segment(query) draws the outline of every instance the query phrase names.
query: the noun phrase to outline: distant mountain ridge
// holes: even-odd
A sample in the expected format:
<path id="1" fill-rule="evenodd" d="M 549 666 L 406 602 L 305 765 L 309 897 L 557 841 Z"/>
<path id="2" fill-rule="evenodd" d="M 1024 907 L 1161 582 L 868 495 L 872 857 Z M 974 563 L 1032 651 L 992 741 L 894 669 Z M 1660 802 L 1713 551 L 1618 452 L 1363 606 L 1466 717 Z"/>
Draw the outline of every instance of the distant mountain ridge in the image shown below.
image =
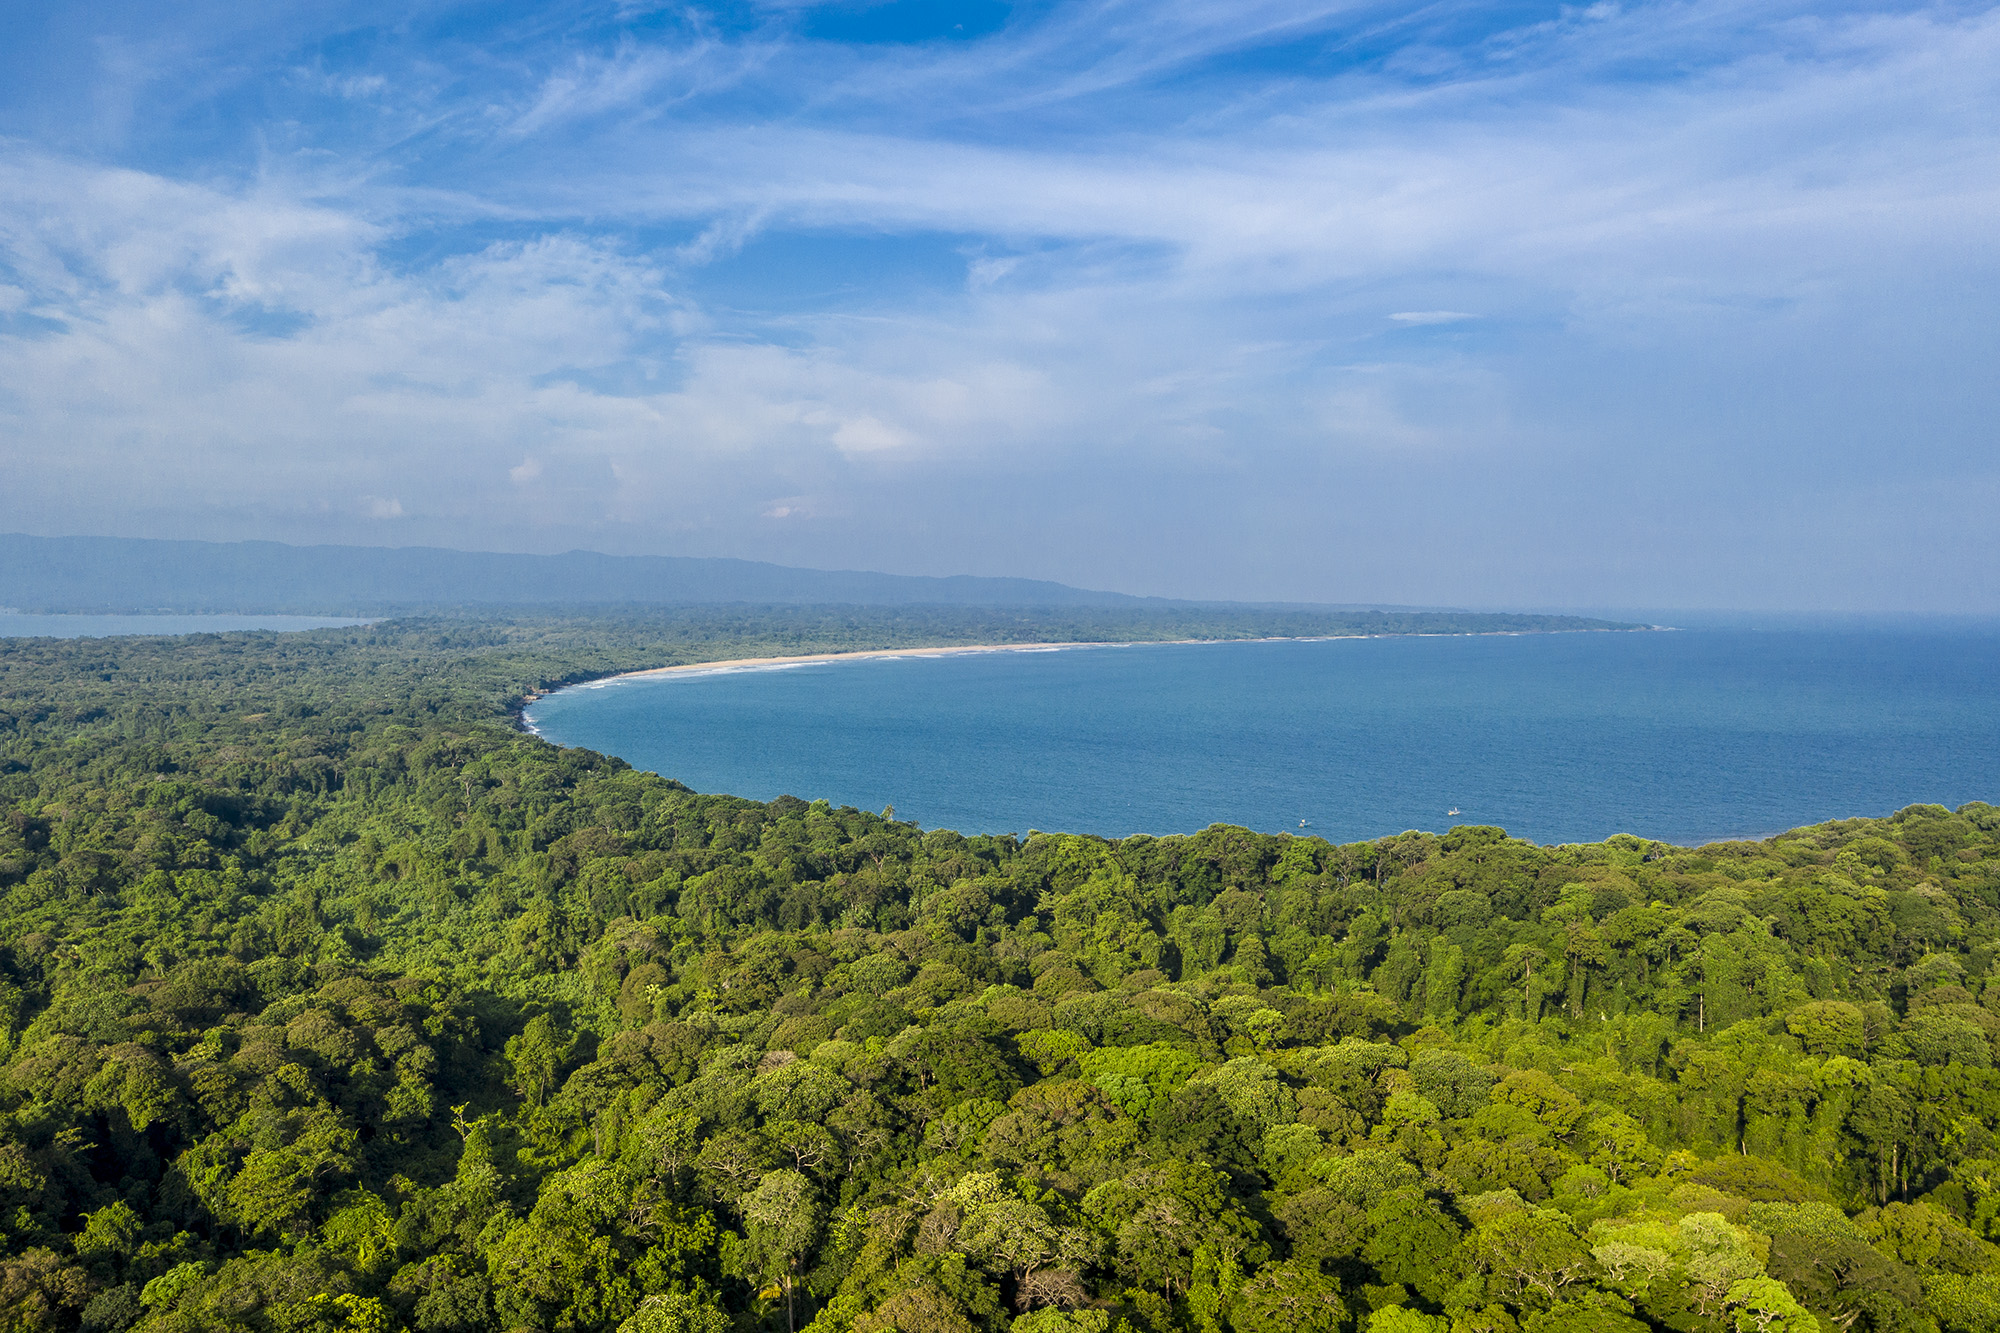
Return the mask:
<path id="1" fill-rule="evenodd" d="M 31 612 L 232 612 L 379 615 L 442 607 L 664 605 L 732 603 L 1082 607 L 1163 607 L 1187 604 L 1079 588 L 1040 580 L 964 576 L 936 577 L 795 568 L 741 559 L 610 555 L 580 550 L 557 555 L 470 552 L 426 547 L 295 546 L 264 541 L 226 543 L 101 537 L 44 537 L 0 533 L 0 605 Z"/>

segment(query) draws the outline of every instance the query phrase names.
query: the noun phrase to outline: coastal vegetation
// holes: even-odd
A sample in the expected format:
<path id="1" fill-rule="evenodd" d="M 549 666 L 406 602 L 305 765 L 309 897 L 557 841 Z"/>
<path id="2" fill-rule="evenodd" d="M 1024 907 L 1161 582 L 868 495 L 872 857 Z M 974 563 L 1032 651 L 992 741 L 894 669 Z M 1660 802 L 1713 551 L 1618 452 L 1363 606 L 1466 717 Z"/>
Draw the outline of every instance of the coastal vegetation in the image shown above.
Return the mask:
<path id="1" fill-rule="evenodd" d="M 716 609 L 637 616 L 427 620 L 306 634 L 0 643 L 0 1329 L 249 1333 L 772 1333 L 1723 1333 L 1989 1333 L 2000 1320 L 2000 808 L 1926 806 L 1690 850 L 1629 836 L 1551 849 L 1475 826 L 1346 845 L 1220 826 L 1186 837 L 966 837 L 820 801 L 703 795 L 605 756 L 553 747 L 512 725 L 523 696 L 610 671 L 764 653 L 1102 637 L 1112 610 Z M 1123 620 L 1122 637 L 1204 637 L 1199 622 Z M 1209 631 L 1282 633 L 1250 617 Z"/>

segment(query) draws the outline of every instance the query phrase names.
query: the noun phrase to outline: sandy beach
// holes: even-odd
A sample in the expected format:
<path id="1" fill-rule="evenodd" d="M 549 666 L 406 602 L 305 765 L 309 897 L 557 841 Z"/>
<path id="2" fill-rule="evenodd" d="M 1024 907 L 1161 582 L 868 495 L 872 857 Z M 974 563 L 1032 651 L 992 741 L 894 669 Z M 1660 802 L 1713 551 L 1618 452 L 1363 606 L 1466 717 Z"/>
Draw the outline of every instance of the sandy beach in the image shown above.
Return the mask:
<path id="1" fill-rule="evenodd" d="M 760 668 L 830 662 L 906 657 L 925 657 L 1006 652 L 1037 651 L 1125 646 L 1121 641 L 1077 641 L 1071 642 L 964 645 L 854 651 L 785 656 L 772 656 L 691 663 L 619 673 L 600 679 L 609 680 L 672 674 Z"/>
<path id="2" fill-rule="evenodd" d="M 1016 652 L 1035 652 L 1093 648 L 1268 642 L 1316 642 L 1387 637 L 1435 637 L 1421 632 L 1389 635 L 1364 633 L 1305 636 L 1274 636 L 1251 639 L 1112 640 L 937 646 L 770 656 L 688 663 L 616 673 L 564 688 L 583 688 L 622 679 L 665 675 L 759 669 L 830 662 Z M 1505 637 L 1526 634 L 1582 631 L 1497 630 L 1445 635 L 1441 637 Z M 523 705 L 534 703 L 546 695 L 536 694 L 524 698 Z"/>
<path id="3" fill-rule="evenodd" d="M 1127 646 L 1124 641 L 1076 641 L 1066 642 L 941 646 L 772 656 L 697 662 L 617 673 L 558 688 L 565 689 L 589 688 L 624 679 L 667 675 L 752 670 L 830 662 L 872 660 L 902 657 L 919 657 Z M 519 710 L 524 710 L 557 691 L 531 692 L 520 699 Z M 1208 642 L 1204 640 L 1186 640 L 1173 642 Z"/>

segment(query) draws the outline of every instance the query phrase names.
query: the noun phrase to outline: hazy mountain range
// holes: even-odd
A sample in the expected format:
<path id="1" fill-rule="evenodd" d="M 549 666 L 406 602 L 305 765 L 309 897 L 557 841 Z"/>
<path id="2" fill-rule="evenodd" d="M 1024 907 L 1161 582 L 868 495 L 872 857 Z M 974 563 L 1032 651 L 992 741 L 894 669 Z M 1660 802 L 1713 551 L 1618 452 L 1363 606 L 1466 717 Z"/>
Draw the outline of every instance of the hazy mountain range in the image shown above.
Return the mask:
<path id="1" fill-rule="evenodd" d="M 422 547 L 293 546 L 264 541 L 227 543 L 95 537 L 43 537 L 0 533 L 0 606 L 33 612 L 239 612 L 378 615 L 423 608 L 546 605 L 589 606 L 717 603 L 1014 606 L 1170 606 L 1176 603 L 1029 579 L 915 576 L 795 568 L 738 559 L 610 555 L 579 550 L 557 555 L 474 552 Z"/>

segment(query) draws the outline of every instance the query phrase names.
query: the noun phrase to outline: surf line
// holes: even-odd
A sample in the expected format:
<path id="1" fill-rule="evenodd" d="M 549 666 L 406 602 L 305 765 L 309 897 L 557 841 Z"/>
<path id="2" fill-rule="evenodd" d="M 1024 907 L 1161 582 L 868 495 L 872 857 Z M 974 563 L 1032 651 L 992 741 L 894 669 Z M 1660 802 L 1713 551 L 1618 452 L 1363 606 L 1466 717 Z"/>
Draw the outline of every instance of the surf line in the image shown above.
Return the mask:
<path id="1" fill-rule="evenodd" d="M 1464 633 L 1359 633 L 1295 636 L 1261 636 L 1250 638 L 1205 638 L 1170 640 L 1093 640 L 850 650 L 800 655 L 781 655 L 685 663 L 613 673 L 525 694 L 515 708 L 526 730 L 540 734 L 525 716 L 526 709 L 558 692 L 598 688 L 623 680 L 675 675 L 716 674 L 780 669 L 794 666 L 902 658 L 1004 653 L 1024 653 L 1092 649 L 1291 642 L 1298 643 L 1359 641 L 1392 638 L 1465 637 L 1522 637 L 1535 634 L 1584 631 L 1495 630 Z"/>
<path id="2" fill-rule="evenodd" d="M 818 664 L 900 658 L 1005 653 L 1025 653 L 1093 649 L 1269 643 L 1307 643 L 1370 640 L 1389 638 L 1468 637 L 1515 637 L 1563 631 L 1499 630 L 1462 633 L 1361 633 L 1291 636 L 1260 636 L 1248 638 L 1195 638 L 1172 640 L 1091 640 L 848 650 L 799 655 L 780 655 L 685 663 L 613 673 L 563 686 L 558 691 L 600 687 L 620 680 L 676 675 L 759 670 Z M 523 705 L 538 702 L 557 690 L 532 693 L 524 698 Z"/>
<path id="3" fill-rule="evenodd" d="M 1093 640 L 974 645 L 950 645 L 889 649 L 862 649 L 800 655 L 756 657 L 687 663 L 615 673 L 523 694 L 514 711 L 521 727 L 532 734 L 541 734 L 526 710 L 557 693 L 604 687 L 621 680 L 676 675 L 723 674 L 771 670 L 808 665 L 914 657 L 932 657 L 1019 652 L 1027 653 L 1090 649 L 1125 648 L 1234 642 L 1317 641 L 1328 638 L 1371 637 L 1342 635 L 1246 640 L 1195 639 L 1173 640 Z"/>
<path id="4" fill-rule="evenodd" d="M 1184 640 L 1180 641 L 1141 641 L 1131 644 L 1118 641 L 1078 641 L 975 645 L 957 645 L 871 650 L 867 649 L 800 655 L 759 657 L 688 663 L 617 673 L 587 683 L 600 684 L 623 679 L 697 673 L 743 671 L 828 663 L 911 657 L 931 657 L 1016 652 L 1035 652 L 1133 646 L 1143 644 L 1212 642 L 1208 640 Z"/>
<path id="5" fill-rule="evenodd" d="M 569 690 L 605 685 L 619 680 L 667 675 L 763 670 L 794 666 L 900 658 L 1006 653 L 1028 653 L 1096 649 L 1290 642 L 1325 642 L 1397 637 L 1433 637 L 1426 635 L 1364 634 L 1337 634 L 1305 636 L 1262 636 L 1254 638 L 1210 638 L 1167 640 L 1092 640 L 851 650 L 801 655 L 759 657 L 688 663 L 620 672 L 563 687 Z"/>

